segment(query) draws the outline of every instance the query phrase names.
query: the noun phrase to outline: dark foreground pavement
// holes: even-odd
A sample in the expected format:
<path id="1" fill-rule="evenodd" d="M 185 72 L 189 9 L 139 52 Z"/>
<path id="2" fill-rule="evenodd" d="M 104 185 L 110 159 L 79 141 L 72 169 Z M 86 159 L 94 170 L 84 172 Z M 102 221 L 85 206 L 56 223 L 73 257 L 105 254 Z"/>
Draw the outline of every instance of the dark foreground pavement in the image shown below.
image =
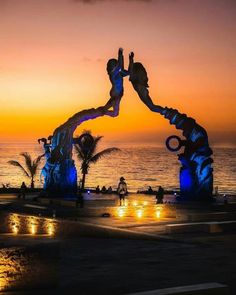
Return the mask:
<path id="1" fill-rule="evenodd" d="M 236 235 L 232 233 L 210 236 L 206 235 L 185 235 L 179 236 L 189 242 L 152 241 L 121 239 L 98 239 L 92 238 L 56 239 L 24 237 L 0 236 L 0 245 L 2 250 L 6 249 L 16 251 L 22 249 L 14 254 L 20 259 L 24 258 L 24 270 L 19 277 L 16 273 L 16 283 L 13 290 L 8 294 L 123 294 L 140 291 L 210 282 L 219 282 L 229 286 L 231 294 L 236 294 L 236 253 L 235 249 L 236 243 Z M 10 251 L 6 257 L 11 258 Z M 0 283 L 3 276 L 0 273 Z"/>

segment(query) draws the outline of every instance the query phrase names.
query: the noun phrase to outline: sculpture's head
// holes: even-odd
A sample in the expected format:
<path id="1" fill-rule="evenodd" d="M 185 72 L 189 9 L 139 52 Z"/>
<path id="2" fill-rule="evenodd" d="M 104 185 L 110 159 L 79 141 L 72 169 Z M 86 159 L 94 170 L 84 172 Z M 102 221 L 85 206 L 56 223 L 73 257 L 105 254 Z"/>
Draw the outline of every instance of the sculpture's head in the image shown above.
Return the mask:
<path id="1" fill-rule="evenodd" d="M 144 67 L 141 63 L 137 62 L 133 64 L 132 71 L 130 74 L 130 81 L 134 84 L 140 84 L 146 87 L 148 87 L 148 78 L 147 73 Z"/>
<path id="2" fill-rule="evenodd" d="M 117 65 L 118 64 L 118 60 L 116 59 L 110 59 L 107 63 L 107 73 L 110 74 Z"/>

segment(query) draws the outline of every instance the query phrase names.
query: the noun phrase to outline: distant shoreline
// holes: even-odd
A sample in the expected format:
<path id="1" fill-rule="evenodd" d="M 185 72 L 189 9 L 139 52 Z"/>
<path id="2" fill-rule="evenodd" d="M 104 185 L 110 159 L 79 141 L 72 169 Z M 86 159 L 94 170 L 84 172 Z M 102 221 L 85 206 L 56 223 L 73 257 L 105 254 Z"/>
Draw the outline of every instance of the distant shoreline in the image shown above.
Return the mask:
<path id="1" fill-rule="evenodd" d="M 19 193 L 21 192 L 21 188 L 16 188 L 12 187 L 14 188 L 0 188 L 0 194 L 4 194 Z M 33 188 L 27 188 L 26 193 L 39 193 L 44 191 L 43 188 L 37 188 L 31 189 Z M 147 191 L 140 191 L 134 192 L 136 191 L 130 191 L 129 194 L 143 194 L 152 195 L 156 195 L 157 191 L 153 191 L 152 193 L 148 193 Z M 172 194 L 177 193 L 180 191 L 178 190 L 165 190 L 165 194 Z M 84 192 L 88 192 L 88 191 L 92 193 L 96 193 L 96 190 L 92 188 L 86 188 Z M 112 194 L 116 193 L 116 191 L 112 191 Z M 108 193 L 104 193 L 102 194 L 109 195 L 109 193 Z"/>
<path id="2" fill-rule="evenodd" d="M 20 188 L 7 188 L 9 189 L 0 188 L 0 195 L 13 194 L 20 194 L 21 190 Z M 146 191 L 141 191 L 135 192 L 131 191 L 131 192 L 127 193 L 131 195 L 137 194 L 149 196 L 155 196 L 157 192 L 155 191 L 152 192 L 154 193 L 149 193 Z M 32 193 L 41 193 L 43 192 L 43 188 L 33 188 L 35 189 L 28 188 L 26 192 L 26 195 Z M 179 193 L 179 191 L 168 190 L 164 190 L 164 195 L 173 195 L 173 198 L 175 193 Z M 88 192 L 96 195 L 96 193 L 95 189 L 92 189 L 88 188 L 86 189 L 85 189 L 84 193 L 86 193 Z M 100 193 L 100 194 L 108 196 L 112 194 L 117 194 L 117 192 L 116 191 L 112 191 L 112 193 Z M 235 198 L 236 196 L 236 192 L 234 193 L 227 194 L 226 193 L 227 197 L 231 197 Z M 213 195 L 214 198 L 221 198 L 225 195 L 221 193 L 219 193 L 218 196 Z"/>

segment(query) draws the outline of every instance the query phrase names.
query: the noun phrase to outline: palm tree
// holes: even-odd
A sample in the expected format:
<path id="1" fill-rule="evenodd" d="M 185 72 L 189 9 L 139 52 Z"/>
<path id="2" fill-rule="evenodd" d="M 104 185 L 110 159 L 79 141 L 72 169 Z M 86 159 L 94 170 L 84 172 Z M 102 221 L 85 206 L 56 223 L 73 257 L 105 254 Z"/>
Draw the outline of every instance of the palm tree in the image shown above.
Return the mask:
<path id="1" fill-rule="evenodd" d="M 90 167 L 90 164 L 94 164 L 103 157 L 114 152 L 120 151 L 121 150 L 115 147 L 109 148 L 108 148 L 104 150 L 97 153 L 96 152 L 98 144 L 103 137 L 104 136 L 92 136 L 91 132 L 89 131 L 84 131 L 79 137 L 74 140 L 74 146 L 77 157 L 81 162 L 82 181 L 81 188 L 84 191 L 86 175 L 87 174 Z"/>
<path id="2" fill-rule="evenodd" d="M 7 162 L 12 165 L 20 168 L 27 177 L 31 179 L 31 187 L 33 190 L 34 186 L 34 178 L 36 175 L 39 165 L 41 158 L 45 155 L 41 155 L 36 158 L 37 159 L 32 160 L 32 158 L 30 154 L 26 152 L 19 154 L 24 158 L 25 162 L 25 169 L 18 161 L 12 160 Z"/>

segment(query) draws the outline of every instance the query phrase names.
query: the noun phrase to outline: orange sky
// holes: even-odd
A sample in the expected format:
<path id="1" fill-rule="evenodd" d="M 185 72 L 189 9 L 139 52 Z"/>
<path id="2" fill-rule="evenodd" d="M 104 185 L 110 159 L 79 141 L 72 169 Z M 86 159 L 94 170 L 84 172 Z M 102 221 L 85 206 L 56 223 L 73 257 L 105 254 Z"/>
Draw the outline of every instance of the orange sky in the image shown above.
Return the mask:
<path id="1" fill-rule="evenodd" d="M 208 130 L 210 141 L 215 144 L 236 144 L 236 85 L 235 81 L 236 73 L 236 5 L 234 0 L 155 0 L 151 1 L 133 0 L 99 0 L 95 1 L 55 0 L 0 0 L 0 99 L 1 105 L 0 128 L 0 142 L 23 140 L 32 141 L 40 137 L 50 135 L 56 127 L 80 110 L 105 104 L 109 96 L 110 84 L 106 71 L 106 63 L 109 58 L 115 57 L 118 47 L 123 46 L 126 62 L 130 50 L 134 50 L 136 59 L 144 64 L 148 72 L 151 97 L 160 104 L 175 108 L 193 117 Z M 90 129 L 96 134 L 104 135 L 107 140 L 142 141 L 156 143 L 162 142 L 167 136 L 179 133 L 163 117 L 149 111 L 139 99 L 127 80 L 125 84 L 125 93 L 121 106 L 120 116 L 116 118 L 101 118 L 81 125 L 78 129 L 78 133 L 84 129 Z"/>

